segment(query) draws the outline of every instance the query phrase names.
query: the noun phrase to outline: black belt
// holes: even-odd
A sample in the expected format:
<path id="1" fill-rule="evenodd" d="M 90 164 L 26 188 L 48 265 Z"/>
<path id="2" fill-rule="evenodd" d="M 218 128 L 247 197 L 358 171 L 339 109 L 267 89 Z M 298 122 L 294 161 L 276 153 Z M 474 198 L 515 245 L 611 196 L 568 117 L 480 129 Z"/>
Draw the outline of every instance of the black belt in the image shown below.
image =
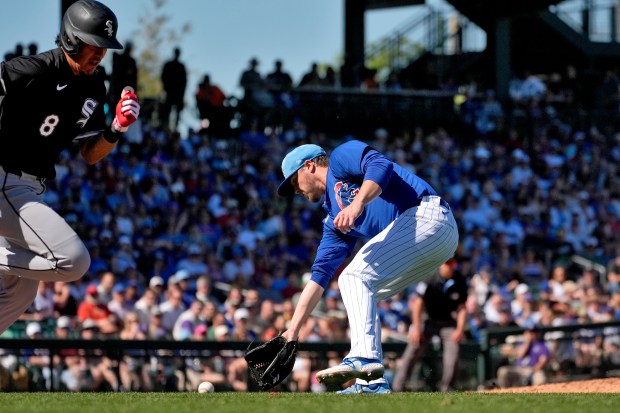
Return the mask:
<path id="1" fill-rule="evenodd" d="M 15 175 L 21 178 L 42 183 L 46 181 L 46 178 L 40 177 L 24 172 L 20 170 L 16 170 L 11 168 L 8 169 L 0 165 L 0 170 L 10 174 Z"/>

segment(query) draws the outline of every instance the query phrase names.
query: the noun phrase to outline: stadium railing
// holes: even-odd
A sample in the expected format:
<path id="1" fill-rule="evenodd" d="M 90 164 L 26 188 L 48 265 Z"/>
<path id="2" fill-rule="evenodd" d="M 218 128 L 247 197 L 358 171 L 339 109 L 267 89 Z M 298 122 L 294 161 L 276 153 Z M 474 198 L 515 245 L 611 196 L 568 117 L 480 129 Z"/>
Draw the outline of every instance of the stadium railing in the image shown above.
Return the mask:
<path id="1" fill-rule="evenodd" d="M 253 342 L 245 341 L 186 341 L 97 339 L 93 340 L 44 338 L 40 339 L 16 338 L 0 338 L 0 357 L 4 354 L 13 354 L 20 356 L 35 349 L 47 350 L 50 361 L 50 369 L 54 368 L 54 355 L 58 355 L 63 350 L 82 350 L 88 353 L 96 352 L 118 361 L 125 355 L 129 355 L 147 358 L 151 356 L 188 358 L 195 357 L 208 357 L 224 352 L 235 353 L 237 357 L 242 355 Z M 460 368 L 457 377 L 457 388 L 470 389 L 489 387 L 495 375 L 496 369 L 504 358 L 499 349 L 513 338 L 523 334 L 524 329 L 519 327 L 481 329 L 481 343 L 467 341 L 461 344 Z M 569 325 L 539 328 L 543 334 L 552 333 L 555 337 L 544 341 L 559 340 L 589 340 L 595 337 L 603 338 L 602 342 L 609 338 L 616 338 L 620 350 L 620 320 L 602 323 Z M 432 343 L 415 373 L 418 380 L 427 382 L 426 389 L 432 389 L 432 381 L 436 380 L 441 369 L 441 347 L 439 343 Z M 326 361 L 329 354 L 345 355 L 351 344 L 347 342 L 301 342 L 300 351 L 310 353 L 315 360 Z M 383 347 L 385 357 L 393 362 L 403 353 L 406 343 L 402 342 L 384 342 Z M 604 359 L 605 351 L 597 353 L 601 358 L 600 362 L 589 371 L 592 376 L 600 376 L 611 370 L 617 371 L 620 366 L 610 364 Z M 567 371 L 565 378 L 570 381 L 570 375 L 577 372 Z"/>

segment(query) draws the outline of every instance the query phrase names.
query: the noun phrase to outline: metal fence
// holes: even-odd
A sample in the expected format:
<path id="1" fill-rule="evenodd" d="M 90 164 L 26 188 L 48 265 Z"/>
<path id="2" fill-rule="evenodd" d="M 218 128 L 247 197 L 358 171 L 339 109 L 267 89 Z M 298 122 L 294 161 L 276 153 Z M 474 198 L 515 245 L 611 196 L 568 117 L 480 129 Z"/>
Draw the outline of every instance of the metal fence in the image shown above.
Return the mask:
<path id="1" fill-rule="evenodd" d="M 178 341 L 99 339 L 94 340 L 72 339 L 33 339 L 12 338 L 0 340 L 0 358 L 10 355 L 19 359 L 38 350 L 49 357 L 49 369 L 54 371 L 56 358 L 70 350 L 78 350 L 85 356 L 104 356 L 119 363 L 126 354 L 148 363 L 149 358 L 154 357 L 180 360 L 180 365 L 185 365 L 185 360 L 196 358 L 208 358 L 225 354 L 239 358 L 252 343 L 243 341 Z M 620 369 L 620 320 L 603 323 L 544 327 L 540 329 L 548 343 L 563 341 L 577 346 L 582 342 L 596 343 L 590 365 L 575 366 L 571 369 L 564 369 L 558 379 L 551 373 L 551 380 L 570 380 L 574 377 L 615 375 Z M 508 343 L 516 343 L 524 330 L 519 327 L 483 329 L 481 344 L 469 341 L 462 344 L 456 389 L 468 390 L 492 386 L 498 366 L 508 362 L 499 349 Z M 427 353 L 414 372 L 413 380 L 418 382 L 413 388 L 420 391 L 431 390 L 441 374 L 441 344 L 437 342 L 429 346 Z M 349 349 L 349 342 L 302 342 L 299 348 L 317 368 L 325 368 L 328 355 L 342 357 Z M 385 357 L 393 370 L 394 362 L 404 350 L 406 343 L 398 342 L 388 342 L 383 345 Z M 38 389 L 54 391 L 59 386 L 53 382 L 58 379 L 53 374 L 48 378 L 52 385 Z"/>

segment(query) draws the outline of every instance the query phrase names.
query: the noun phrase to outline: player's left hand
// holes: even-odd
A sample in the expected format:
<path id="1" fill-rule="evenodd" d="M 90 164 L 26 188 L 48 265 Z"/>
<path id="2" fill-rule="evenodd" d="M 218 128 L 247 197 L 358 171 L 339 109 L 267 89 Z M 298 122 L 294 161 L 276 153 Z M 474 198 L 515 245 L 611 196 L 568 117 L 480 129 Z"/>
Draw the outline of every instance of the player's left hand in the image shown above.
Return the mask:
<path id="1" fill-rule="evenodd" d="M 351 231 L 355 226 L 355 220 L 360 216 L 363 211 L 363 207 L 356 202 L 352 202 L 352 203 L 340 211 L 334 220 L 334 226 L 343 233 L 347 233 Z"/>
<path id="2" fill-rule="evenodd" d="M 128 86 L 124 88 L 120 99 L 116 106 L 116 115 L 112 124 L 112 127 L 118 132 L 125 132 L 131 124 L 137 120 L 140 110 L 140 106 L 137 95 L 134 92 L 133 88 Z"/>

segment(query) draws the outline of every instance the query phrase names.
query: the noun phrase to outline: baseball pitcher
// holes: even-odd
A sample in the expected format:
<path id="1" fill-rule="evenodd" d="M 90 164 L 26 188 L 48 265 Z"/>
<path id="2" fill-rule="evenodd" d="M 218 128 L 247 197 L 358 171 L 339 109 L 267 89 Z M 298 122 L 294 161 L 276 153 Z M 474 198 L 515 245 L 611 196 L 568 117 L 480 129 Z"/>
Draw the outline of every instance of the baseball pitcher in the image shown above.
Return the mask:
<path id="1" fill-rule="evenodd" d="M 310 144 L 302 145 L 287 154 L 282 163 L 284 179 L 278 189 L 279 195 L 286 196 L 296 193 L 313 202 L 323 199 L 323 205 L 327 214 L 323 222 L 323 234 L 312 269 L 312 276 L 302 292 L 288 330 L 281 335 L 289 341 L 297 340 L 301 327 L 318 302 L 335 271 L 352 252 L 357 239 L 369 239 L 339 276 L 338 282 L 348 317 L 351 337 L 351 349 L 342 363 L 317 373 L 316 378 L 324 384 L 338 386 L 355 378 L 357 383 L 337 393 L 390 393 L 391 389 L 384 375 L 380 322 L 377 307 L 378 301 L 389 297 L 411 285 L 428 277 L 443 263 L 452 257 L 458 244 L 458 229 L 450 207 L 426 181 L 391 161 L 379 152 L 361 141 L 353 140 L 336 147 L 329 158 L 321 146 Z"/>

